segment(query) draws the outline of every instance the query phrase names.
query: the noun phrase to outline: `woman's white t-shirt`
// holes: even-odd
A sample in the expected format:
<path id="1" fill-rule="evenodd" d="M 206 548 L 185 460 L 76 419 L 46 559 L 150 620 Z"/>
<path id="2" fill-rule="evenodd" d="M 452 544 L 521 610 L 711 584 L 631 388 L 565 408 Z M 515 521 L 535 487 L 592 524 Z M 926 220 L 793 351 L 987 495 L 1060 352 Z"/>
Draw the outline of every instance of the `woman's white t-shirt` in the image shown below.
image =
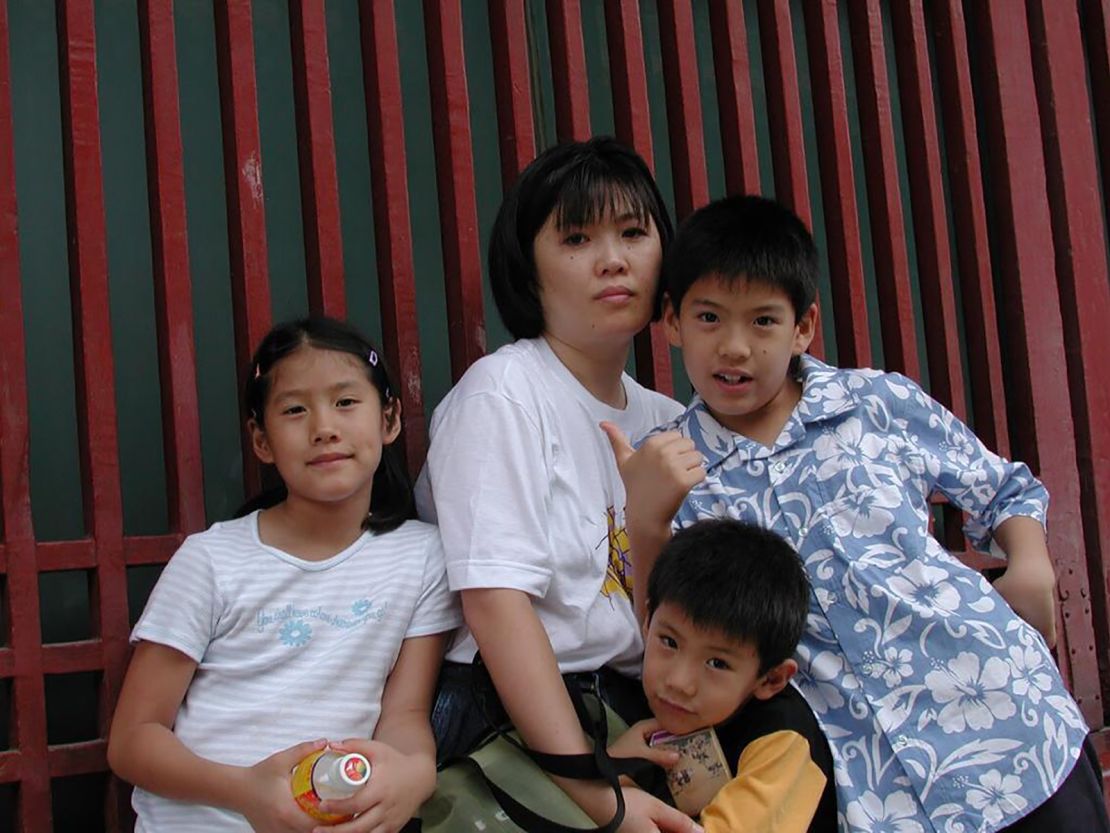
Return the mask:
<path id="1" fill-rule="evenodd" d="M 376 535 L 365 533 L 345 550 L 323 561 L 306 561 L 262 543 L 258 537 L 257 512 L 189 537 L 167 564 L 130 639 L 171 646 L 196 661 L 198 666 L 174 722 L 173 733 L 194 753 L 219 763 L 248 766 L 304 740 L 371 737 L 379 718 L 383 688 L 405 639 L 453 630 L 461 621 L 455 596 L 447 590 L 440 539 L 434 526 L 410 520 L 392 532 Z M 132 801 L 138 816 L 137 831 L 251 830 L 244 817 L 220 808 L 175 801 L 136 788 Z"/>
<path id="2" fill-rule="evenodd" d="M 627 675 L 638 676 L 643 645 L 631 604 L 631 574 L 624 523 L 625 494 L 608 440 L 598 425 L 603 419 L 616 423 L 633 441 L 682 412 L 679 403 L 645 388 L 625 374 L 622 379 L 628 405 L 620 411 L 595 399 L 560 361 L 543 338 L 514 342 L 475 362 L 436 409 L 431 424 L 431 448 L 416 491 L 419 516 L 439 523 L 451 589 L 510 588 L 529 593 L 563 672 L 595 670 L 606 664 Z M 459 630 L 447 659 L 470 663 L 476 651 L 476 643 L 466 627 Z"/>

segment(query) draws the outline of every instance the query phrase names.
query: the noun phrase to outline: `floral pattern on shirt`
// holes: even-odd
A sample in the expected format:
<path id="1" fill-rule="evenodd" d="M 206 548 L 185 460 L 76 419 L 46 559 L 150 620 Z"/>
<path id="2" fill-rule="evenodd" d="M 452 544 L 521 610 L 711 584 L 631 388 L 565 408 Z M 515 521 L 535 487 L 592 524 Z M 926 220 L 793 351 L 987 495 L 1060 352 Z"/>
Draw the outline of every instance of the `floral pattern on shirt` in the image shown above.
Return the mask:
<path id="1" fill-rule="evenodd" d="M 774 445 L 767 448 L 720 426 L 697 396 L 682 418 L 658 430 L 677 429 L 693 439 L 707 461 L 707 479 L 691 492 L 674 522 L 680 528 L 706 517 L 733 517 L 757 523 L 783 535 L 801 555 L 813 586 L 806 633 L 798 649 L 799 671 L 795 681 L 827 733 L 834 754 L 841 830 L 868 833 L 882 831 L 964 833 L 999 830 L 1036 807 L 1057 789 L 1078 757 L 1087 729 L 1040 634 L 1016 615 L 982 576 L 952 557 L 929 532 L 929 495 L 939 491 L 969 515 L 965 532 L 974 547 L 986 549 L 993 529 L 1011 516 L 1030 516 L 1044 523 L 1048 494 L 1025 465 L 1008 461 L 990 452 L 965 425 L 904 376 L 869 370 L 839 370 L 807 356 L 802 359 L 803 396 Z"/>

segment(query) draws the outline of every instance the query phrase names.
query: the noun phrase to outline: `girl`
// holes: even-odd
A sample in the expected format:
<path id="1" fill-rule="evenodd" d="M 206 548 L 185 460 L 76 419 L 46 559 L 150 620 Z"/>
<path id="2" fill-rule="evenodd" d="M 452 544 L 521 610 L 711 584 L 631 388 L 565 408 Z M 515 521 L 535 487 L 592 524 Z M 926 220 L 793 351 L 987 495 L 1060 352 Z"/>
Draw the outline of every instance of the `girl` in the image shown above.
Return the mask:
<path id="1" fill-rule="evenodd" d="M 435 787 L 434 746 L 427 715 L 447 632 L 459 624 L 459 615 L 446 585 L 441 545 L 435 529 L 412 518 L 412 494 L 394 444 L 400 429 L 400 407 L 380 353 L 346 324 L 319 317 L 277 325 L 258 346 L 247 381 L 246 398 L 253 449 L 261 462 L 274 465 L 284 484 L 285 497 L 273 506 L 189 537 L 167 565 L 131 637 L 136 647 L 118 703 L 109 740 L 108 761 L 117 775 L 135 784 L 136 830 L 311 831 L 319 826 L 292 800 L 289 773 L 298 760 L 326 743 L 305 738 L 353 738 L 333 746 L 367 755 L 374 769 L 369 783 L 350 799 L 325 803 L 325 811 L 361 814 L 333 831 L 391 833 L 403 827 Z"/>
<path id="2" fill-rule="evenodd" d="M 582 732 L 560 674 L 573 684 L 599 688 L 603 698 L 630 723 L 648 714 L 637 677 L 643 646 L 631 605 L 623 526 L 624 490 L 599 423 L 609 419 L 636 437 L 681 412 L 676 402 L 644 388 L 623 372 L 634 336 L 647 325 L 656 309 L 661 256 L 672 230 L 663 201 L 646 165 L 634 152 L 607 137 L 552 147 L 527 166 L 505 197 L 492 231 L 489 255 L 490 281 L 500 315 L 516 341 L 475 363 L 434 412 L 428 461 L 416 493 L 421 517 L 438 519 L 445 549 L 449 585 L 460 592 L 465 620 L 445 663 L 433 717 L 440 760 L 467 751 L 490 727 L 472 695 L 471 663 L 478 648 L 495 688 L 485 699 L 500 703 L 531 748 L 550 753 L 587 753 L 592 747 Z M 624 830 L 692 830 L 691 820 L 639 790 L 629 788 Z M 614 817 L 615 795 L 599 782 L 558 782 L 598 824 Z"/>

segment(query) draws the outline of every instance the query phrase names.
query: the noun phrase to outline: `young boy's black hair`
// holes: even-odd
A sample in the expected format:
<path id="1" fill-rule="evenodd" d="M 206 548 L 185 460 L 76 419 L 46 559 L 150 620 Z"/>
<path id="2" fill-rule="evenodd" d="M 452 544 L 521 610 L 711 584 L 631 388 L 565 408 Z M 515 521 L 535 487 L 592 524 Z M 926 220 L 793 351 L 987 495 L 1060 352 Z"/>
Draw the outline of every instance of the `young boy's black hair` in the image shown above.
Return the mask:
<path id="1" fill-rule="evenodd" d="M 754 644 L 758 651 L 761 674 L 792 656 L 805 628 L 810 586 L 804 567 L 792 547 L 777 534 L 754 525 L 730 519 L 703 520 L 674 534 L 659 556 L 649 577 L 647 603 L 649 620 L 662 603 L 676 606 L 699 628 L 717 629 L 738 642 Z"/>
<path id="2" fill-rule="evenodd" d="M 492 292 L 503 323 L 515 339 L 540 337 L 545 326 L 533 253 L 535 237 L 552 214 L 559 229 L 592 224 L 616 212 L 630 211 L 640 222 L 646 223 L 649 215 L 654 222 L 665 253 L 674 234 L 665 204 L 647 165 L 636 152 L 610 137 L 596 137 L 588 141 L 563 143 L 543 152 L 525 168 L 505 195 L 492 229 L 488 254 L 488 268 Z M 653 320 L 658 319 L 662 287 L 657 292 Z"/>
<path id="3" fill-rule="evenodd" d="M 681 225 L 673 245 L 664 260 L 663 280 L 670 302 L 677 313 L 687 291 L 701 277 L 714 276 L 726 281 L 749 280 L 781 290 L 789 297 L 797 322 L 815 301 L 818 271 L 818 254 L 812 236 L 801 219 L 781 204 L 759 196 L 732 196 L 715 201 L 693 213 Z"/>

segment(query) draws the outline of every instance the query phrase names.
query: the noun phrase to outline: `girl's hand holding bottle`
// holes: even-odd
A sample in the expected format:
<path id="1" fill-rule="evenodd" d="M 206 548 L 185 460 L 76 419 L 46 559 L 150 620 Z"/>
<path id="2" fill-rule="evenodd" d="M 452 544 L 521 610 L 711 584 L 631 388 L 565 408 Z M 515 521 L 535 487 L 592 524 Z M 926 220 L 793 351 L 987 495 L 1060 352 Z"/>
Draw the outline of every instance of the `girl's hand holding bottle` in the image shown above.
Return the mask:
<path id="1" fill-rule="evenodd" d="M 318 833 L 396 833 L 415 815 L 423 802 L 435 790 L 436 776 L 434 758 L 421 753 L 404 754 L 385 742 L 361 739 L 352 739 L 330 745 L 336 752 L 358 752 L 369 760 L 372 770 L 371 779 L 355 795 L 347 799 L 326 801 L 321 804 L 321 811 L 345 815 L 358 814 L 352 821 L 329 827 L 317 827 Z"/>
<path id="2" fill-rule="evenodd" d="M 235 809 L 247 819 L 256 833 L 309 833 L 318 827 L 319 823 L 304 812 L 294 799 L 290 786 L 290 772 L 306 756 L 325 747 L 328 743 L 323 739 L 298 744 L 276 753 L 245 770 L 242 805 Z"/>

